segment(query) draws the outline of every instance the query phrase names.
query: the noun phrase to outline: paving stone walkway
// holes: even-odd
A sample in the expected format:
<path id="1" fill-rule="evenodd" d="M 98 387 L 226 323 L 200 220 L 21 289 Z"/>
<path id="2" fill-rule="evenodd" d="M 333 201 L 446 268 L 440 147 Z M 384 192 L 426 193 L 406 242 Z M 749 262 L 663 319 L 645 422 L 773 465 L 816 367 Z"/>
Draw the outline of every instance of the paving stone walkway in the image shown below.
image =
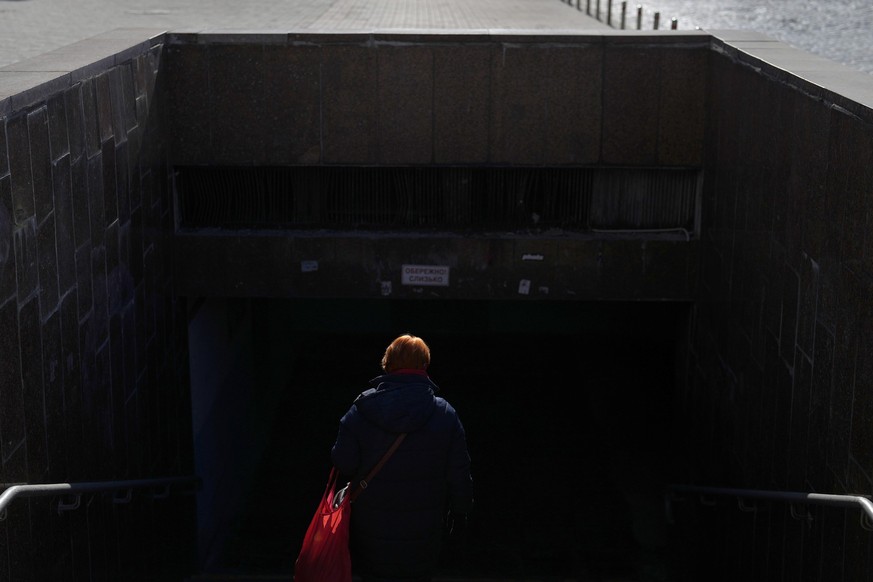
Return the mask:
<path id="1" fill-rule="evenodd" d="M 559 0 L 207 0 L 0 0 L 0 68 L 117 28 L 157 28 L 175 31 L 272 30 L 299 30 L 456 29 L 606 30 L 609 26 Z"/>

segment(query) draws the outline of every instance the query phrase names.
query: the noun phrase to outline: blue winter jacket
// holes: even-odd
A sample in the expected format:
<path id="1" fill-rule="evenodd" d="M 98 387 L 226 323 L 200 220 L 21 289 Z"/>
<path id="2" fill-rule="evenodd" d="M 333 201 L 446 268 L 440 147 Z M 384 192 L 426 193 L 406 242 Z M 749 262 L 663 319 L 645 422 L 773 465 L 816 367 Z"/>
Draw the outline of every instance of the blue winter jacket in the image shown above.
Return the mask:
<path id="1" fill-rule="evenodd" d="M 444 399 L 435 395 L 439 388 L 424 374 L 387 374 L 371 380 L 369 389 L 359 395 L 340 422 L 337 439 L 332 449 L 332 461 L 341 473 L 356 482 L 365 476 L 389 448 L 399 433 L 408 433 L 402 444 L 352 504 L 351 544 L 355 569 L 366 577 L 389 579 L 429 579 L 436 564 L 440 548 L 443 520 L 448 509 L 460 514 L 468 513 L 473 503 L 473 488 L 464 429 L 454 408 Z"/>

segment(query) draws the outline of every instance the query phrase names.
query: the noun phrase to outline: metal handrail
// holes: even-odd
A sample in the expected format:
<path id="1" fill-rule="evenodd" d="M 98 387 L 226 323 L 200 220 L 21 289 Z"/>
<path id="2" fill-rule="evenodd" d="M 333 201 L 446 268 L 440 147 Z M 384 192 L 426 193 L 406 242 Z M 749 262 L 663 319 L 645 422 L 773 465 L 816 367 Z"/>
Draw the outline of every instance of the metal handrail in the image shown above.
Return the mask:
<path id="1" fill-rule="evenodd" d="M 744 500 L 758 500 L 782 502 L 792 504 L 792 516 L 812 520 L 811 516 L 799 516 L 794 509 L 793 504 L 817 505 L 848 508 L 858 508 L 862 509 L 861 518 L 861 525 L 865 530 L 873 531 L 873 502 L 870 497 L 858 495 L 827 494 L 785 491 L 761 490 L 709 487 L 682 485 L 672 485 L 667 488 L 675 499 L 675 494 L 684 493 L 701 495 L 701 502 L 705 496 L 722 496 L 735 497 L 742 511 L 754 511 L 754 509 L 744 504 Z M 672 496 L 668 495 L 668 515 L 670 510 L 669 501 Z"/>
<path id="2" fill-rule="evenodd" d="M 64 495 L 72 495 L 75 499 L 70 503 L 58 502 L 58 513 L 79 508 L 81 495 L 87 493 L 113 492 L 113 503 L 127 503 L 132 499 L 132 490 L 150 488 L 162 491 L 151 495 L 153 499 L 163 499 L 169 496 L 172 485 L 194 484 L 197 489 L 200 485 L 200 478 L 196 476 L 173 477 L 127 480 L 70 483 L 36 484 L 11 484 L 0 495 L 0 521 L 5 520 L 7 506 L 18 497 L 30 497 Z M 123 495 L 119 496 L 120 491 Z"/>

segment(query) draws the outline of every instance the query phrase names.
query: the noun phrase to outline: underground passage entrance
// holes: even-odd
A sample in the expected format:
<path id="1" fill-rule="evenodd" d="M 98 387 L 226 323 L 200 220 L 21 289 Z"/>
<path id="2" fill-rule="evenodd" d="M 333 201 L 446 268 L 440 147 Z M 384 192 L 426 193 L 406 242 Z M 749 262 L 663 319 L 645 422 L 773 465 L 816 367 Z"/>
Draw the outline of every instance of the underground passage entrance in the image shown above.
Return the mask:
<path id="1" fill-rule="evenodd" d="M 671 430 L 675 415 L 671 404 L 684 347 L 688 303 L 324 300 L 206 300 L 192 310 L 190 329 L 196 464 L 205 484 L 199 500 L 201 557 L 206 571 L 290 575 L 304 532 L 326 483 L 338 420 L 370 378 L 377 376 L 384 347 L 397 335 L 407 332 L 423 337 L 432 349 L 431 377 L 458 411 L 466 429 L 476 490 L 476 506 L 467 528 L 447 536 L 439 576 L 492 579 L 660 579 L 658 573 L 670 568 L 662 485 L 680 477 L 681 465 Z"/>

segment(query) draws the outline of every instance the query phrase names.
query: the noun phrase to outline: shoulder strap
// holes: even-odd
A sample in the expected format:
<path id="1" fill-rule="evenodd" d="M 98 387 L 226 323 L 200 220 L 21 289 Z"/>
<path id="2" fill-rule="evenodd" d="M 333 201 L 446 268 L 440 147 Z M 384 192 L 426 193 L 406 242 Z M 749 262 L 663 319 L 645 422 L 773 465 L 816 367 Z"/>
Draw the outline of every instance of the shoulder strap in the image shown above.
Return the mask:
<path id="1" fill-rule="evenodd" d="M 390 447 L 375 466 L 370 471 L 353 489 L 349 495 L 350 502 L 354 501 L 357 496 L 365 489 L 368 487 L 368 484 L 397 449 L 405 438 L 407 433 L 400 433 Z"/>

